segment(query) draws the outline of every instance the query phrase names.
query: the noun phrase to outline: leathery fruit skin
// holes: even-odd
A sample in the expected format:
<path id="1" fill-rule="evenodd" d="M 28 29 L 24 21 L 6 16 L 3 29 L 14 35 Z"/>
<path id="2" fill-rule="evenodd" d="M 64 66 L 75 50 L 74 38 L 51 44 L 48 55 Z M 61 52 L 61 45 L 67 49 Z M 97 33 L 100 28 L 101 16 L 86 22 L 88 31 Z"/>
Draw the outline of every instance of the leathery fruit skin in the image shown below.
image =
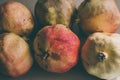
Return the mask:
<path id="1" fill-rule="evenodd" d="M 80 40 L 70 29 L 66 28 L 67 27 L 61 24 L 58 24 L 54 26 L 46 26 L 39 31 L 36 36 L 34 42 L 35 58 L 38 63 L 40 66 L 41 67 L 45 70 L 49 72 L 60 73 L 66 72 L 68 71 L 77 64 L 79 50 L 80 44 Z"/>
<path id="2" fill-rule="evenodd" d="M 17 34 L 21 36 L 27 36 L 33 31 L 34 25 L 34 20 L 32 14 L 28 8 L 23 4 L 19 2 L 15 1 L 10 1 L 6 2 L 0 5 L 0 32 L 12 32 Z"/>
<path id="3" fill-rule="evenodd" d="M 40 29 L 41 28 L 45 26 L 50 25 L 63 24 L 67 26 L 65 27 L 70 27 L 73 21 L 75 20 L 77 12 L 76 14 L 76 10 L 77 11 L 75 3 L 73 0 L 38 0 L 35 6 L 35 15 L 39 25 L 40 25 Z"/>
<path id="4" fill-rule="evenodd" d="M 15 78 L 20 76 L 28 72 L 31 67 L 33 63 L 33 58 L 32 58 L 30 50 L 28 44 L 23 40 L 25 39 L 23 39 L 17 35 L 13 33 L 2 33 L 4 34 L 0 34 L 0 73 L 1 73 L 8 76 L 13 77 Z"/>
<path id="5" fill-rule="evenodd" d="M 113 78 L 115 78 L 119 76 L 120 74 L 120 34 L 116 33 L 107 33 L 97 32 L 92 34 L 91 34 L 86 41 L 82 48 L 82 52 L 81 55 L 82 61 L 86 71 L 90 74 L 99 78 L 107 80 L 118 80 Z"/>
<path id="6" fill-rule="evenodd" d="M 120 23 L 120 13 L 118 8 L 115 2 L 115 0 L 84 0 L 80 5 L 78 9 L 78 17 L 80 20 L 78 24 L 81 25 L 78 27 L 81 27 L 83 29 L 84 33 L 88 35 L 95 32 L 111 32 L 109 33 L 113 32 L 112 33 L 116 31 L 119 27 Z"/>

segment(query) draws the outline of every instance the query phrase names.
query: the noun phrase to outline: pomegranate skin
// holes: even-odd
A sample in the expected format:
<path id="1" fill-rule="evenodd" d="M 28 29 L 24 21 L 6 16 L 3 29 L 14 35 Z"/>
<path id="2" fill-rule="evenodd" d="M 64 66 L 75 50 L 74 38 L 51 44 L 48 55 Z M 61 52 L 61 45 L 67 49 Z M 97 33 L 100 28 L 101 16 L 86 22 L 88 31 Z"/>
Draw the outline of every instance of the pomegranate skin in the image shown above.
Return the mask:
<path id="1" fill-rule="evenodd" d="M 89 35 L 90 34 L 96 32 L 104 32 L 113 33 L 119 28 L 120 24 L 120 13 L 118 8 L 115 2 L 115 0 L 84 0 L 80 5 L 78 9 L 78 17 L 80 20 L 78 24 L 81 25 L 78 27 L 81 27 L 85 34 Z"/>
<path id="2" fill-rule="evenodd" d="M 3 32 L 12 32 L 22 36 L 27 36 L 33 31 L 34 25 L 34 20 L 32 14 L 28 8 L 26 6 L 19 2 L 13 1 L 9 1 L 7 2 L 3 3 L 5 4 L 0 5 L 0 31 Z"/>
<path id="3" fill-rule="evenodd" d="M 33 59 L 31 54 L 29 46 L 25 41 L 25 40 L 20 37 L 17 35 L 13 33 L 2 33 L 4 34 L 0 34 L 0 73 L 4 74 L 5 75 L 10 76 L 15 78 L 20 76 L 28 72 L 30 69 L 33 63 Z"/>
<path id="4" fill-rule="evenodd" d="M 67 27 L 61 24 L 58 24 L 54 26 L 46 26 L 38 32 L 34 41 L 34 45 L 35 55 L 36 60 L 40 66 L 41 67 L 45 70 L 50 72 L 61 73 L 69 71 L 69 70 L 77 64 L 79 50 L 80 44 L 80 40 L 70 29 L 66 28 Z"/>

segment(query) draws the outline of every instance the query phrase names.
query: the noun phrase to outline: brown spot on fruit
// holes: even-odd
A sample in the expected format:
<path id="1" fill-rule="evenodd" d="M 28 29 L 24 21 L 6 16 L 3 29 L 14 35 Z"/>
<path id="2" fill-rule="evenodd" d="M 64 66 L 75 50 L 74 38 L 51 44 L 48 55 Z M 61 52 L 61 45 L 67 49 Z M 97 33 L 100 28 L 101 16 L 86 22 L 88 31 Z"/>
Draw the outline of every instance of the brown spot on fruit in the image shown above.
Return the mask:
<path id="1" fill-rule="evenodd" d="M 52 53 L 51 56 L 53 59 L 57 61 L 58 60 L 60 60 L 60 56 L 58 54 L 54 53 Z"/>

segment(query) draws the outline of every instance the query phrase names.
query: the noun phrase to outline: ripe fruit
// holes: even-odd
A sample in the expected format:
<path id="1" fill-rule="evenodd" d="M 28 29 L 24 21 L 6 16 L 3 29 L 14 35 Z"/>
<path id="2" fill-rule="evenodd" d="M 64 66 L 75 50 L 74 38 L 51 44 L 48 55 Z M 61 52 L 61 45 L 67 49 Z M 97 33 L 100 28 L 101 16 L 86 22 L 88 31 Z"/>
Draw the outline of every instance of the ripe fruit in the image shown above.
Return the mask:
<path id="1" fill-rule="evenodd" d="M 110 80 L 120 75 L 120 34 L 116 33 L 102 33 L 96 32 L 89 36 L 82 48 L 82 53 L 81 55 L 83 64 L 87 72 L 92 75 L 99 77 L 97 78 L 107 79 L 105 80 Z"/>
<path id="2" fill-rule="evenodd" d="M 40 26 L 40 28 L 41 28 L 48 25 L 64 24 L 66 27 L 69 27 L 74 20 L 75 16 L 74 14 L 76 14 L 76 8 L 75 4 L 73 0 L 38 0 L 35 6 L 35 15 L 37 19 Z"/>
<path id="3" fill-rule="evenodd" d="M 65 26 L 61 24 L 58 24 L 54 26 L 46 26 L 43 28 L 38 32 L 34 41 L 35 58 L 38 63 L 41 67 L 47 71 L 52 72 L 58 73 L 62 73 L 67 71 L 71 69 L 71 68 L 77 64 L 79 49 L 80 45 L 80 41 L 78 37 L 69 29 Z"/>
<path id="4" fill-rule="evenodd" d="M 118 28 L 120 24 L 120 13 L 115 3 L 115 0 L 84 0 L 80 6 L 79 5 L 78 11 L 78 15 L 80 19 L 79 23 L 80 25 L 80 26 L 86 34 L 90 34 L 94 32 L 115 32 Z"/>
<path id="5" fill-rule="evenodd" d="M 17 35 L 13 33 L 2 33 L 4 34 L 0 34 L 0 73 L 13 77 L 18 77 L 24 74 L 31 68 L 33 61 L 30 51 L 28 44 L 20 37 Z"/>
<path id="6" fill-rule="evenodd" d="M 0 6 L 0 31 L 3 32 L 11 32 L 15 33 L 19 35 L 26 36 L 24 35 L 29 35 L 32 30 L 34 26 L 34 23 L 32 15 L 28 8 L 22 4 L 18 2 L 13 1 L 9 1 L 5 3 Z"/>

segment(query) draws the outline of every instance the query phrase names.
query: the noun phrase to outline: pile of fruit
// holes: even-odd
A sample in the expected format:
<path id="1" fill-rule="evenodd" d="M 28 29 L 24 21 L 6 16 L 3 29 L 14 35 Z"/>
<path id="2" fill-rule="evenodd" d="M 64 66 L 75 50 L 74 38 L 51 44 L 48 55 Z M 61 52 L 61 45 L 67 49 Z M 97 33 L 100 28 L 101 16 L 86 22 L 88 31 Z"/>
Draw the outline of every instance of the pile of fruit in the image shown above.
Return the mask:
<path id="1" fill-rule="evenodd" d="M 0 6 L 0 73 L 13 77 L 18 77 L 24 74 L 29 71 L 33 63 L 34 58 L 41 68 L 49 72 L 58 73 L 63 73 L 68 71 L 74 67 L 79 62 L 79 58 L 81 58 L 83 66 L 88 74 L 95 76 L 101 79 L 109 80 L 118 77 L 120 74 L 120 34 L 114 32 L 119 29 L 120 23 L 120 13 L 116 5 L 114 0 L 85 0 L 80 4 L 78 8 L 76 8 L 76 3 L 72 0 L 38 0 L 34 8 L 34 16 L 26 6 L 19 2 L 13 1 L 9 1 L 1 5 Z"/>

